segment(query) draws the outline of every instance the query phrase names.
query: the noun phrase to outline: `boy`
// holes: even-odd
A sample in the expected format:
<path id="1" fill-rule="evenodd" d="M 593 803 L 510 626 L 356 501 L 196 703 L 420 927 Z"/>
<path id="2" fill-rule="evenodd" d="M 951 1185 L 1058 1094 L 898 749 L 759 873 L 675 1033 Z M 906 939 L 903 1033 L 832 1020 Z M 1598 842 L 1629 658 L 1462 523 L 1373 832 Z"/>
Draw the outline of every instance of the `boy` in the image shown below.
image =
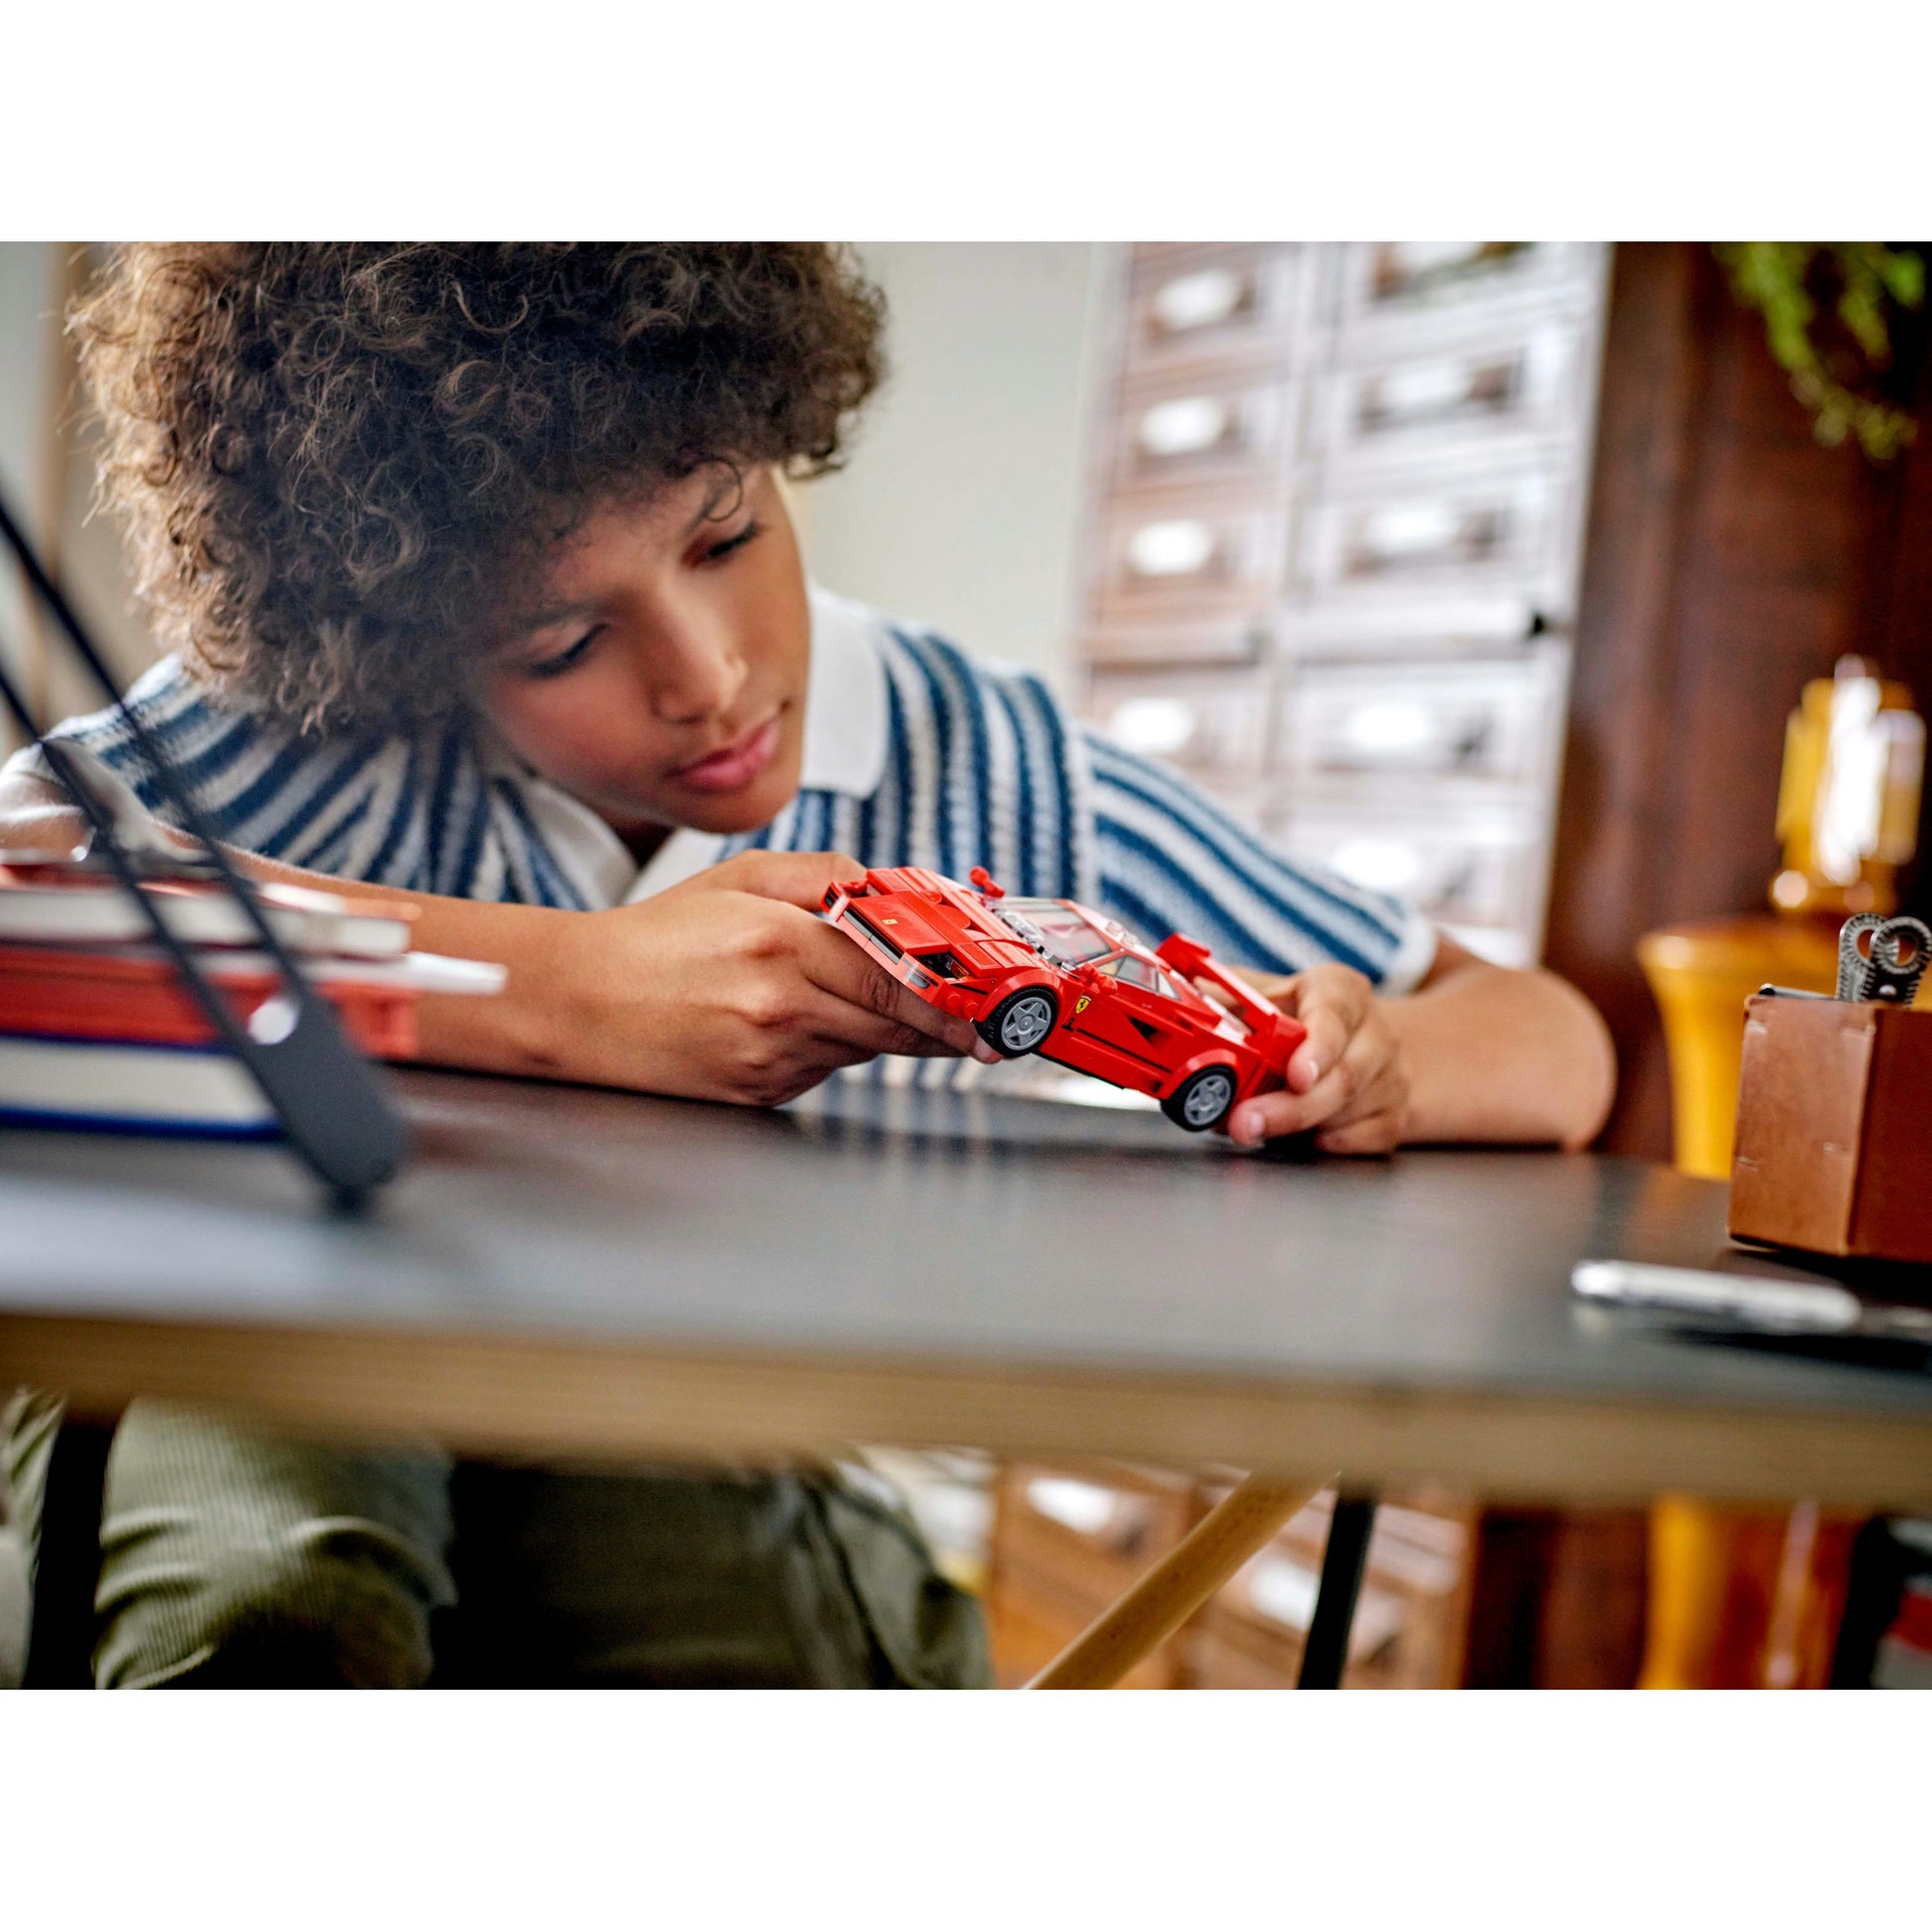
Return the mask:
<path id="1" fill-rule="evenodd" d="M 501 1000 L 424 1002 L 425 1058 L 767 1106 L 877 1053 L 991 1056 L 965 1025 L 927 1008 L 812 915 L 827 881 L 875 865 L 988 866 L 1012 892 L 1084 898 L 1155 939 L 1181 928 L 1257 974 L 1311 1029 L 1283 1092 L 1242 1106 L 1228 1130 L 1242 1145 L 1308 1129 L 1332 1154 L 1384 1152 L 1406 1138 L 1587 1142 L 1607 1110 L 1612 1071 L 1601 1022 L 1559 980 L 1484 966 L 1400 904 L 1271 852 L 1176 776 L 1072 724 L 1036 679 L 976 665 L 944 642 L 808 588 L 777 477 L 835 464 L 847 420 L 879 380 L 880 301 L 840 254 L 808 245 L 467 246 L 283 245 L 125 249 L 76 312 L 85 369 L 107 429 L 102 488 L 127 521 L 145 596 L 176 656 L 142 679 L 132 696 L 258 874 L 342 877 L 416 900 L 418 944 L 509 965 Z M 375 1456 L 287 1445 L 210 1418 L 158 1407 L 131 1411 L 117 1448 L 103 1538 L 103 1683 L 345 1682 L 487 1681 L 962 1683 L 984 1678 L 983 1640 L 972 1605 L 937 1577 L 902 1516 L 860 1486 L 823 1474 L 592 1478 L 449 1467 L 432 1449 Z M 45 843 L 64 802 L 29 756 L 0 779 L 0 843 Z M 111 716 L 63 728 L 156 805 Z"/>

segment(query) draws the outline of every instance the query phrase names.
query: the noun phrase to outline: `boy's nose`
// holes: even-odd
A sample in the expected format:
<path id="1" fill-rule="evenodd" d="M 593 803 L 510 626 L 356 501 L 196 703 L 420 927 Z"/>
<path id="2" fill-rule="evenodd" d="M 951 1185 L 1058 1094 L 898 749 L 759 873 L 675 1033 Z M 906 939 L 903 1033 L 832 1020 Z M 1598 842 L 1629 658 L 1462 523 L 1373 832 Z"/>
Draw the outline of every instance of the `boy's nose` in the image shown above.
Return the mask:
<path id="1" fill-rule="evenodd" d="M 652 711 L 661 721 L 673 725 L 689 725 L 730 712 L 746 683 L 747 665 L 730 640 L 690 634 L 661 641 L 642 666 Z"/>

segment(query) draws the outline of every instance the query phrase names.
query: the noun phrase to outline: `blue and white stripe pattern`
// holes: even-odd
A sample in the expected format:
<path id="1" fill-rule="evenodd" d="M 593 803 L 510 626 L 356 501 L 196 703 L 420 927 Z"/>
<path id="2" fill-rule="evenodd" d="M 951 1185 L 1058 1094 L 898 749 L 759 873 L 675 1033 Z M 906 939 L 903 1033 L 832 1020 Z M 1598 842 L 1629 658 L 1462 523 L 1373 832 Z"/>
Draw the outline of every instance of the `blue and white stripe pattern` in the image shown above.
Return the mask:
<path id="1" fill-rule="evenodd" d="M 147 672 L 128 692 L 128 706 L 173 759 L 202 808 L 225 840 L 264 857 L 341 878 L 464 897 L 584 909 L 588 900 L 537 828 L 517 775 L 485 767 L 472 721 L 460 716 L 405 737 L 370 733 L 317 740 L 290 733 L 209 694 L 172 657 Z M 80 742 L 130 784 L 143 805 L 164 819 L 170 816 L 119 713 L 106 711 L 61 725 L 53 735 Z"/>
<path id="2" fill-rule="evenodd" d="M 1106 911 L 1153 942 L 1182 930 L 1228 962 L 1281 973 L 1338 960 L 1392 991 L 1407 990 L 1431 963 L 1434 934 L 1413 908 L 1274 850 L 1173 769 L 1128 752 L 1072 719 L 1034 673 L 976 663 L 940 637 L 864 614 L 863 647 L 876 656 L 886 716 L 884 771 L 852 784 L 807 787 L 765 828 L 721 842 L 718 858 L 748 849 L 846 852 L 867 866 L 923 865 L 960 879 L 981 863 L 1015 895 L 1074 897 Z M 575 908 L 616 901 L 558 836 L 557 792 L 485 746 L 483 733 L 462 717 L 409 737 L 299 738 L 218 702 L 169 659 L 136 684 L 129 701 L 194 781 L 202 805 L 231 842 L 263 856 L 344 878 L 468 897 Z M 128 780 L 151 810 L 161 802 L 112 712 L 63 725 Z"/>

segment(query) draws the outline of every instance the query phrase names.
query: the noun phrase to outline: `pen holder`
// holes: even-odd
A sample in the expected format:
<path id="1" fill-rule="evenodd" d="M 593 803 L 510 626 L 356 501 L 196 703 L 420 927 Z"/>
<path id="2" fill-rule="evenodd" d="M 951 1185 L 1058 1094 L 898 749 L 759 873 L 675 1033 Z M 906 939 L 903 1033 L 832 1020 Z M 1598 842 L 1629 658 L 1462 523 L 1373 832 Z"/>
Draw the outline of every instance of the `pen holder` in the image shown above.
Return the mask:
<path id="1" fill-rule="evenodd" d="M 1932 1012 L 1917 1012 L 1904 1005 L 1764 993 L 1747 1001 L 1728 1223 L 1736 1240 L 1838 1255 L 1932 1263 Z"/>

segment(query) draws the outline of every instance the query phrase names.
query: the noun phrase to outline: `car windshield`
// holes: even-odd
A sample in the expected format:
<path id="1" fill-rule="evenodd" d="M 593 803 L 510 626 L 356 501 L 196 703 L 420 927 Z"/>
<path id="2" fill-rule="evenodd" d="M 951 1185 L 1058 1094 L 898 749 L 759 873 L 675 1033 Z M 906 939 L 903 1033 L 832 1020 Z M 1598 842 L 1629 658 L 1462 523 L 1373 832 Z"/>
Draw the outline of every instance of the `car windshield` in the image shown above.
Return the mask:
<path id="1" fill-rule="evenodd" d="M 1003 899 L 995 908 L 1000 916 L 1009 919 L 1024 935 L 1028 926 L 1037 933 L 1053 956 L 1066 964 L 1077 964 L 1093 960 L 1115 950 L 1119 941 L 1099 929 L 1065 903 L 1049 899 Z"/>

